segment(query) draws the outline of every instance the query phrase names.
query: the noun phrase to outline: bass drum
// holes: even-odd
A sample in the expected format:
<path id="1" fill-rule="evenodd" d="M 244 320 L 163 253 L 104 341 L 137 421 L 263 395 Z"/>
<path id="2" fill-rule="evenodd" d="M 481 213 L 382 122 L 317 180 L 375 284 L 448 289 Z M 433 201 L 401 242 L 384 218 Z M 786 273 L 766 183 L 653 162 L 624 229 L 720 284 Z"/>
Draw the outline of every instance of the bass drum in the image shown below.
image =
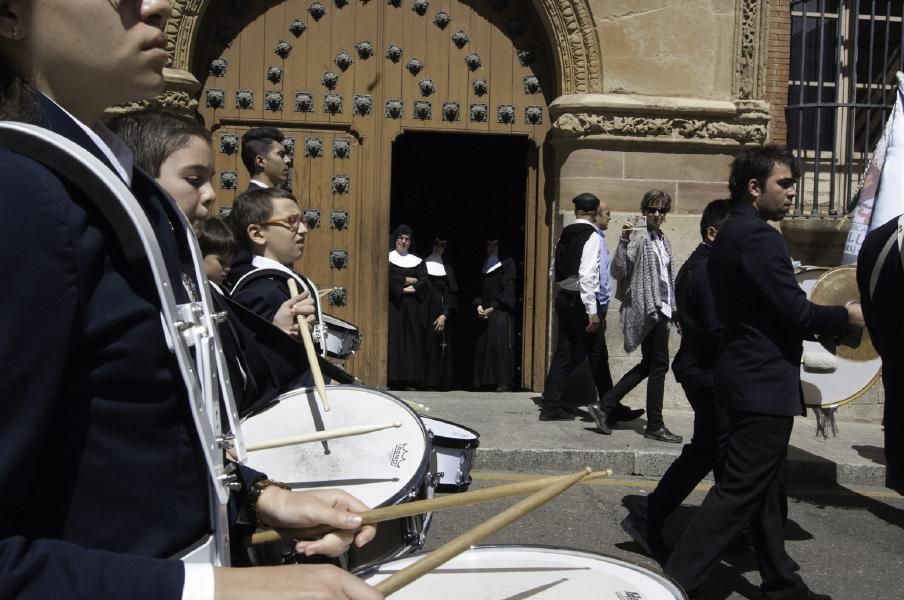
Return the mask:
<path id="1" fill-rule="evenodd" d="M 803 341 L 803 355 L 800 367 L 801 383 L 805 405 L 812 408 L 834 408 L 853 401 L 865 394 L 879 379 L 881 368 L 881 359 L 877 357 L 873 360 L 855 361 L 831 353 L 816 341 Z M 818 281 L 832 269 L 825 267 L 804 266 L 795 271 L 795 279 L 810 300 Z"/>
<path id="2" fill-rule="evenodd" d="M 611 557 L 582 551 L 540 546 L 504 546 L 475 546 L 393 594 L 393 600 L 457 600 L 461 599 L 502 600 L 525 598 L 532 600 L 595 600 L 599 599 L 642 600 L 686 600 L 687 596 L 677 584 L 666 576 L 632 563 Z M 392 561 L 357 574 L 369 584 L 374 585 L 417 560 L 418 555 Z"/>
<path id="3" fill-rule="evenodd" d="M 400 423 L 399 427 L 356 436 L 249 452 L 247 465 L 289 485 L 294 490 L 335 488 L 344 490 L 372 508 L 432 497 L 433 493 L 430 472 L 431 454 L 427 434 L 418 416 L 402 401 L 390 395 L 365 387 L 346 385 L 327 386 L 330 411 L 324 411 L 312 388 L 301 388 L 284 394 L 265 410 L 248 417 L 241 424 L 247 445 L 310 432 L 365 425 Z M 362 548 L 350 548 L 347 558 L 349 568 L 361 567 L 418 550 L 423 546 L 429 523 L 429 514 L 380 523 L 377 527 L 377 538 Z M 275 544 L 270 548 L 255 553 L 259 565 L 286 562 L 286 544 Z"/>

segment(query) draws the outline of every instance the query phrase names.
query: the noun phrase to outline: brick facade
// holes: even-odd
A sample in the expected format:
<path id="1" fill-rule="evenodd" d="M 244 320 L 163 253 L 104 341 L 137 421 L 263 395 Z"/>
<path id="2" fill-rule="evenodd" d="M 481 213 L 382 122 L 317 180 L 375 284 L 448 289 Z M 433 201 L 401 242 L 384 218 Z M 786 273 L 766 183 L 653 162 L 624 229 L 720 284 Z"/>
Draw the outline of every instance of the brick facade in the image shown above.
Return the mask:
<path id="1" fill-rule="evenodd" d="M 769 138 L 772 143 L 787 144 L 787 126 L 785 110 L 788 100 L 788 84 L 790 69 L 791 26 L 790 2 L 786 0 L 770 0 L 768 4 L 767 61 L 765 99 L 770 105 L 771 120 L 769 130 Z"/>

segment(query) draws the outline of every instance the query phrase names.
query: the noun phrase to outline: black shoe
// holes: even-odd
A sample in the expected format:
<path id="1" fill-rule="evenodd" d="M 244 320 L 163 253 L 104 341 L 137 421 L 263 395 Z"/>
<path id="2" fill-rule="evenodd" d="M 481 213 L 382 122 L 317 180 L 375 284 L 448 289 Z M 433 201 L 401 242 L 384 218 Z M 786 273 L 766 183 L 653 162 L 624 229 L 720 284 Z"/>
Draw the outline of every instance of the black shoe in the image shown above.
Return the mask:
<path id="1" fill-rule="evenodd" d="M 574 415 L 567 413 L 560 408 L 556 407 L 551 409 L 545 408 L 541 409 L 539 416 L 539 421 L 570 421 L 574 420 Z"/>
<path id="2" fill-rule="evenodd" d="M 645 409 L 632 409 L 623 405 L 619 404 L 616 408 L 609 416 L 607 420 L 610 426 L 615 424 L 617 422 L 625 422 L 637 419 L 645 413 Z"/>
<path id="3" fill-rule="evenodd" d="M 509 392 L 512 390 L 512 386 L 508 384 L 500 384 L 495 387 L 495 392 Z"/>
<path id="4" fill-rule="evenodd" d="M 611 429 L 607 421 L 608 415 L 597 403 L 592 403 L 587 406 L 587 409 L 597 425 L 601 433 L 607 435 L 611 435 Z"/>
<path id="5" fill-rule="evenodd" d="M 676 435 L 671 432 L 663 425 L 661 428 L 653 431 L 645 430 L 644 435 L 645 438 L 653 439 L 659 441 L 671 443 L 681 443 L 683 439 L 682 436 Z"/>
<path id="6" fill-rule="evenodd" d="M 643 549 L 646 554 L 663 565 L 667 562 L 671 550 L 665 543 L 661 536 L 661 531 L 650 524 L 647 499 L 643 498 L 637 505 L 629 508 L 629 514 L 621 522 L 622 529 Z"/>

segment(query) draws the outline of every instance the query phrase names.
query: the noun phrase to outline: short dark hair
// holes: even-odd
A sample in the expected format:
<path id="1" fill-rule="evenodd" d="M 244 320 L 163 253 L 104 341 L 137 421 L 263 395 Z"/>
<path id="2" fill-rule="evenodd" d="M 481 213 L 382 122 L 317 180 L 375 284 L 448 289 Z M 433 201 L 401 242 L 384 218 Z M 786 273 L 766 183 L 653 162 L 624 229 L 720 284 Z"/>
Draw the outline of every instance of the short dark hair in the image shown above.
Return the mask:
<path id="1" fill-rule="evenodd" d="M 267 154 L 274 143 L 283 143 L 285 139 L 284 135 L 279 129 L 272 127 L 255 127 L 250 129 L 243 135 L 241 145 L 241 159 L 249 174 L 253 176 L 257 173 L 256 169 L 255 160 L 258 155 L 263 156 Z"/>
<path id="2" fill-rule="evenodd" d="M 262 224 L 271 218 L 273 211 L 273 203 L 276 198 L 287 198 L 297 203 L 295 197 L 290 193 L 280 188 L 258 188 L 241 193 L 234 201 L 229 217 L 229 224 L 239 245 L 251 252 L 252 248 L 247 232 L 248 227 L 253 224 Z"/>
<path id="3" fill-rule="evenodd" d="M 645 211 L 655 202 L 661 202 L 665 211 L 670 211 L 672 206 L 672 198 L 667 192 L 656 189 L 652 189 L 647 191 L 642 198 L 640 206 L 641 211 Z"/>
<path id="4" fill-rule="evenodd" d="M 214 217 L 206 220 L 197 231 L 197 235 L 201 251 L 203 256 L 213 255 L 226 256 L 234 256 L 238 248 L 236 238 L 232 230 L 226 222 L 220 218 Z"/>
<path id="5" fill-rule="evenodd" d="M 732 163 L 728 185 L 732 202 L 737 203 L 744 200 L 748 182 L 752 179 L 756 179 L 762 188 L 776 164 L 787 165 L 796 179 L 802 176 L 798 160 L 788 148 L 776 145 L 765 145 L 765 146 L 748 149 L 738 154 Z"/>
<path id="6" fill-rule="evenodd" d="M 718 230 L 727 217 L 729 208 L 729 201 L 726 199 L 717 199 L 708 203 L 704 209 L 701 217 L 700 228 L 701 238 L 706 239 L 706 232 L 709 227 L 714 227 Z"/>
<path id="7" fill-rule="evenodd" d="M 122 139 L 132 152 L 134 163 L 155 177 L 159 177 L 162 164 L 170 155 L 188 145 L 192 137 L 199 137 L 210 145 L 212 139 L 211 135 L 199 121 L 178 113 L 157 108 L 148 108 L 115 116 L 107 125 L 116 134 Z"/>

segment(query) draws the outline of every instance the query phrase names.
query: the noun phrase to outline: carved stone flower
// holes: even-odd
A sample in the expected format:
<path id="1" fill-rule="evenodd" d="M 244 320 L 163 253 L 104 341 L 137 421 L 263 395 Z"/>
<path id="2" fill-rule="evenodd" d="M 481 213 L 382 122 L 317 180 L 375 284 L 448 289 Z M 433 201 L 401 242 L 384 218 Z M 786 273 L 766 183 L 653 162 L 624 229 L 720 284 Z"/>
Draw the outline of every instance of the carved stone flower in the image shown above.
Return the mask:
<path id="1" fill-rule="evenodd" d="M 430 120 L 432 117 L 432 104 L 428 101 L 416 101 L 414 109 L 414 118 L 421 120 Z"/>
<path id="2" fill-rule="evenodd" d="M 488 108 L 486 104 L 477 103 L 479 104 L 472 104 L 470 107 L 470 116 L 472 121 L 477 122 L 486 122 L 488 114 Z"/>
<path id="3" fill-rule="evenodd" d="M 405 66 L 408 71 L 413 75 L 419 74 L 424 67 L 424 64 L 420 60 L 416 58 L 412 58 L 407 62 Z"/>
<path id="4" fill-rule="evenodd" d="M 373 55 L 374 51 L 373 45 L 368 41 L 361 41 L 363 42 L 358 42 L 355 46 L 358 55 L 361 60 L 365 60 L 369 58 Z"/>
<path id="5" fill-rule="evenodd" d="M 350 157 L 350 143 L 346 140 L 335 140 L 333 143 L 333 157 L 336 158 L 345 159 Z"/>
<path id="6" fill-rule="evenodd" d="M 240 90 L 236 92 L 236 98 L 235 102 L 236 108 L 243 109 L 249 109 L 253 108 L 254 99 L 254 95 L 253 91 L 249 90 Z"/>
<path id="7" fill-rule="evenodd" d="M 487 81 L 480 79 L 473 81 L 472 86 L 475 94 L 479 97 L 483 96 L 488 93 L 488 85 Z"/>
<path id="8" fill-rule="evenodd" d="M 292 48 L 291 44 L 281 39 L 276 45 L 274 52 L 283 59 L 287 58 L 291 52 Z"/>
<path id="9" fill-rule="evenodd" d="M 385 108 L 385 116 L 389 118 L 396 119 L 401 118 L 403 111 L 404 106 L 402 100 L 387 100 Z"/>
<path id="10" fill-rule="evenodd" d="M 304 156 L 310 158 L 320 158 L 323 154 L 323 142 L 321 138 L 317 137 L 305 137 L 304 140 L 305 147 Z"/>
<path id="11" fill-rule="evenodd" d="M 308 7 L 307 11 L 315 21 L 319 21 L 326 14 L 326 10 L 324 6 L 317 0 Z"/>
<path id="12" fill-rule="evenodd" d="M 425 15 L 428 9 L 430 4 L 429 0 L 415 0 L 412 7 L 412 10 L 421 16 Z"/>
<path id="13" fill-rule="evenodd" d="M 340 70 L 345 71 L 350 67 L 353 61 L 350 55 L 343 51 L 337 54 L 334 60 L 335 63 Z"/>
<path id="14" fill-rule="evenodd" d="M 454 44 L 457 48 L 462 49 L 469 43 L 470 39 L 467 33 L 462 30 L 459 30 L 452 35 L 451 38 Z"/>
<path id="15" fill-rule="evenodd" d="M 226 74 L 228 65 L 228 61 L 224 58 L 218 58 L 213 60 L 212 60 L 209 66 L 209 71 L 213 76 L 218 77 L 222 77 Z"/>
<path id="16" fill-rule="evenodd" d="M 239 142 L 238 136 L 233 134 L 224 134 L 220 136 L 220 152 L 229 155 L 233 154 L 238 150 Z"/>
<path id="17" fill-rule="evenodd" d="M 543 123 L 543 108 L 539 106 L 528 106 L 525 110 L 525 120 L 528 124 L 532 124 L 534 125 Z"/>
<path id="18" fill-rule="evenodd" d="M 326 94 L 324 98 L 324 110 L 331 114 L 337 114 L 342 112 L 343 103 L 341 94 Z"/>
<path id="19" fill-rule="evenodd" d="M 225 92 L 221 89 L 211 88 L 206 91 L 206 107 L 216 109 L 225 107 Z"/>
<path id="20" fill-rule="evenodd" d="M 295 96 L 295 108 L 296 112 L 313 112 L 314 108 L 313 94 L 306 92 L 297 92 Z"/>
<path id="21" fill-rule="evenodd" d="M 282 79 L 283 71 L 280 67 L 276 66 L 269 66 L 267 72 L 266 76 L 267 80 L 274 84 L 278 84 Z"/>
<path id="22" fill-rule="evenodd" d="M 283 96 L 282 92 L 276 91 L 267 91 L 265 95 L 265 105 L 268 110 L 275 112 L 281 111 L 283 107 Z"/>
<path id="23" fill-rule="evenodd" d="M 497 122 L 503 124 L 510 124 L 514 122 L 515 118 L 515 111 L 514 106 L 510 105 L 501 105 L 497 107 Z"/>
<path id="24" fill-rule="evenodd" d="M 330 71 L 324 73 L 322 77 L 322 83 L 326 88 L 333 91 L 338 83 L 339 77 L 336 73 Z"/>
<path id="25" fill-rule="evenodd" d="M 435 89 L 435 85 L 432 79 L 425 79 L 418 82 L 421 93 L 424 97 L 428 97 L 434 93 Z"/>
<path id="26" fill-rule="evenodd" d="M 434 24 L 441 29 L 444 29 L 448 26 L 452 19 L 448 13 L 444 12 L 440 12 L 436 14 L 433 20 Z"/>
<path id="27" fill-rule="evenodd" d="M 289 24 L 288 31 L 291 33 L 297 38 L 299 37 L 306 31 L 307 27 L 304 22 L 299 19 L 295 19 Z"/>
<path id="28" fill-rule="evenodd" d="M 398 63 L 401 58 L 403 54 L 402 48 L 392 43 L 387 49 L 385 57 L 389 59 L 394 63 Z"/>
<path id="29" fill-rule="evenodd" d="M 472 53 L 466 56 L 464 60 L 470 70 L 474 71 L 481 67 L 481 60 L 478 54 Z"/>

